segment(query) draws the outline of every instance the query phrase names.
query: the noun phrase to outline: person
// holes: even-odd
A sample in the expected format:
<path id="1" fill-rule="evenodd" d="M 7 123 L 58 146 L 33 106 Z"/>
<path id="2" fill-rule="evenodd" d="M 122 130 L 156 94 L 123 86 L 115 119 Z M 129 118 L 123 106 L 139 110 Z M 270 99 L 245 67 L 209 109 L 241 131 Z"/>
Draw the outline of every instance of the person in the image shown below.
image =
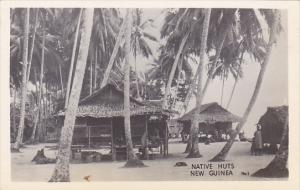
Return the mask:
<path id="1" fill-rule="evenodd" d="M 146 158 L 146 151 L 148 151 L 148 149 L 147 145 L 148 147 L 147 142 L 147 132 L 145 131 L 142 136 L 141 139 L 141 147 L 139 148 L 139 152 L 141 152 L 143 160 L 144 159 Z"/>
<path id="2" fill-rule="evenodd" d="M 263 145 L 262 141 L 261 126 L 260 124 L 257 124 L 257 129 L 254 134 L 254 149 L 255 155 L 261 155 L 262 153 Z"/>

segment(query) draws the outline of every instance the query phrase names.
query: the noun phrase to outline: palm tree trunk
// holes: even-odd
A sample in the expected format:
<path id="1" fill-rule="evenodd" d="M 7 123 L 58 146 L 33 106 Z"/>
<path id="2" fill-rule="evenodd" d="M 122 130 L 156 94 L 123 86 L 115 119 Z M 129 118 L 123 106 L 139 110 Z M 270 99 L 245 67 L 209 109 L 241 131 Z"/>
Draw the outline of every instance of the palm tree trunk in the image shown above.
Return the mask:
<path id="1" fill-rule="evenodd" d="M 263 80 L 264 75 L 268 64 L 273 45 L 275 43 L 276 39 L 275 34 L 276 36 L 276 28 L 279 21 L 278 22 L 279 17 L 279 13 L 277 11 L 274 16 L 274 21 L 273 21 L 270 34 L 269 41 L 267 48 L 266 56 L 262 64 L 261 63 L 261 68 L 257 79 L 254 91 L 248 105 L 244 114 L 242 120 L 238 125 L 235 130 L 232 134 L 229 141 L 228 141 L 222 149 L 215 157 L 210 160 L 212 161 L 224 161 L 233 144 L 236 137 L 240 132 L 242 128 L 246 122 L 249 115 L 255 103 L 261 87 Z"/>
<path id="2" fill-rule="evenodd" d="M 222 107 L 223 102 L 224 88 L 224 86 L 225 78 L 223 73 L 222 83 L 221 96 L 220 104 Z"/>
<path id="3" fill-rule="evenodd" d="M 95 60 L 94 65 L 94 84 L 93 89 L 95 90 L 97 87 L 97 71 L 98 59 L 97 61 L 98 57 L 97 53 L 98 54 L 97 48 L 96 46 L 95 53 L 95 58 L 94 62 Z"/>
<path id="4" fill-rule="evenodd" d="M 67 88 L 66 92 L 65 107 L 66 109 L 68 104 L 70 91 L 73 71 L 75 56 L 77 45 L 78 38 L 79 32 L 80 23 L 82 14 L 82 10 L 81 8 L 80 13 L 78 19 L 76 30 L 74 41 L 72 52 L 72 54 L 70 68 L 68 76 Z"/>
<path id="5" fill-rule="evenodd" d="M 16 128 L 16 99 L 17 93 L 16 95 L 17 90 L 16 92 L 16 88 L 15 86 L 12 88 L 13 92 L 13 100 L 12 115 L 13 119 L 12 117 L 13 122 L 12 120 L 12 125 L 11 129 L 12 129 L 11 133 L 13 134 L 13 139 L 15 140 L 17 126 Z"/>
<path id="6" fill-rule="evenodd" d="M 234 17 L 236 10 L 237 9 L 231 9 L 233 10 L 228 10 L 227 14 L 229 15 L 229 20 L 227 21 L 226 19 L 224 22 L 225 30 L 220 32 L 220 42 L 216 50 L 216 55 L 214 61 L 212 65 L 212 70 L 208 77 L 206 81 L 203 89 L 202 98 L 204 98 L 204 96 L 206 93 L 207 88 L 212 78 L 217 62 L 220 56 L 221 51 L 223 47 L 224 42 L 228 33 L 232 26 L 232 22 L 234 21 Z M 192 85 L 191 84 L 185 100 L 183 108 L 184 108 L 184 113 L 186 112 L 191 96 L 192 98 L 192 93 L 196 86 L 196 75 L 198 75 L 199 71 L 199 69 L 198 69 L 197 69 Z M 199 68 L 199 66 L 197 67 Z"/>
<path id="7" fill-rule="evenodd" d="M 20 120 L 19 124 L 18 131 L 15 143 L 14 142 L 13 150 L 18 151 L 19 151 L 20 145 L 21 144 L 23 140 L 23 136 L 25 117 L 26 96 L 27 94 L 27 78 L 26 71 L 27 73 L 28 46 L 29 26 L 29 16 L 30 12 L 28 7 L 26 10 L 24 25 L 24 36 L 22 60 L 23 63 L 22 68 L 22 92 L 21 101 Z"/>
<path id="8" fill-rule="evenodd" d="M 136 82 L 137 95 L 137 99 L 140 100 L 141 98 L 139 90 L 139 80 L 137 71 L 136 58 L 137 54 L 136 56 L 137 51 L 136 53 L 136 47 L 135 50 L 135 56 L 134 54 L 135 58 L 135 68 Z"/>
<path id="9" fill-rule="evenodd" d="M 288 115 L 284 124 L 283 132 L 279 149 L 275 157 L 268 165 L 268 166 L 255 172 L 252 176 L 259 177 L 288 177 L 289 175 L 289 171 L 287 167 L 288 155 Z"/>
<path id="10" fill-rule="evenodd" d="M 191 139 L 190 138 L 191 143 L 191 147 L 188 156 L 187 154 L 187 158 L 197 158 L 201 157 L 198 144 L 199 142 L 198 134 L 199 126 L 199 122 L 198 113 L 200 113 L 202 101 L 202 81 L 203 75 L 204 57 L 205 59 L 207 41 L 209 24 L 210 19 L 211 9 L 205 9 L 205 17 L 203 23 L 203 30 L 201 36 L 200 58 L 199 66 L 198 85 L 197 90 L 196 105 L 196 109 L 193 118 L 190 131 L 190 135 Z"/>
<path id="11" fill-rule="evenodd" d="M 238 81 L 238 78 L 236 78 L 234 84 L 234 85 L 231 92 L 230 97 L 226 106 L 226 109 L 228 109 L 230 104 L 232 100 L 233 95 Z"/>
<path id="12" fill-rule="evenodd" d="M 92 68 L 93 64 L 92 65 L 93 62 L 91 57 L 90 59 L 90 67 L 89 72 L 90 76 L 89 85 L 90 89 L 89 87 L 89 94 L 91 95 L 93 91 L 93 66 Z"/>
<path id="13" fill-rule="evenodd" d="M 240 71 L 243 60 L 243 57 L 244 53 L 242 53 L 240 60 L 239 66 L 238 69 L 237 76 L 236 76 L 234 85 L 231 92 L 230 97 L 226 106 L 226 109 L 228 109 L 230 104 L 232 100 L 233 95 L 236 88 L 237 82 L 238 84 L 239 75 L 239 71 Z"/>
<path id="14" fill-rule="evenodd" d="M 58 152 L 57 159 L 54 171 L 52 176 L 49 182 L 66 182 L 70 181 L 69 166 L 69 162 L 71 151 L 71 145 L 73 134 L 74 125 L 75 123 L 76 113 L 79 101 L 83 80 L 87 59 L 90 41 L 93 23 L 94 9 L 85 9 L 83 16 L 82 33 L 79 50 L 77 63 L 74 75 L 73 84 L 70 95 L 69 101 L 65 115 L 64 125 L 62 129 L 61 134 Z"/>
<path id="15" fill-rule="evenodd" d="M 39 118 L 39 111 L 40 109 L 38 103 L 39 101 L 37 97 L 36 104 L 37 108 L 37 112 L 35 116 L 34 125 L 32 133 L 30 138 L 30 142 L 33 143 L 35 139 L 35 136 L 38 122 Z M 38 93 L 37 80 L 37 75 L 35 67 L 34 68 L 34 77 L 35 81 L 36 93 Z"/>
<path id="16" fill-rule="evenodd" d="M 125 72 L 124 79 L 124 120 L 125 132 L 125 136 L 127 147 L 127 151 L 128 159 L 125 165 L 125 167 L 139 167 L 144 165 L 137 157 L 134 152 L 133 147 L 132 139 L 131 136 L 130 115 L 130 44 L 132 21 L 131 9 L 127 9 L 126 17 L 127 19 L 126 25 L 125 40 L 125 63 L 124 74 Z"/>
<path id="17" fill-rule="evenodd" d="M 37 29 L 38 15 L 39 9 L 36 9 L 35 21 L 34 30 L 33 36 L 32 39 L 31 48 L 29 56 L 28 64 L 27 73 L 27 83 L 29 80 L 31 70 L 31 66 L 33 54 L 34 46 L 35 42 L 35 38 Z"/>
<path id="18" fill-rule="evenodd" d="M 177 101 L 176 101 L 178 89 L 179 87 L 180 74 L 182 70 L 183 58 L 181 58 L 181 60 L 178 66 L 178 73 L 176 86 L 175 91 L 175 96 L 176 94 L 175 101 L 174 99 L 172 106 L 170 107 L 172 108 L 170 109 L 175 108 Z"/>
<path id="19" fill-rule="evenodd" d="M 123 22 L 118 35 L 116 41 L 116 42 L 111 55 L 109 61 L 108 65 L 105 71 L 102 82 L 101 83 L 100 88 L 102 88 L 107 84 L 111 70 L 113 66 L 117 53 L 121 43 L 122 37 L 124 36 L 125 28 L 125 21 L 123 21 Z"/>
<path id="20" fill-rule="evenodd" d="M 60 81 L 61 85 L 61 96 L 64 97 L 64 89 L 63 85 L 62 72 L 61 64 L 58 64 L 59 68 Z"/>
<path id="21" fill-rule="evenodd" d="M 42 101 L 43 83 L 44 66 L 45 48 L 45 22 L 43 25 L 43 32 L 42 47 L 42 51 L 41 68 L 40 73 L 39 88 L 38 101 L 39 117 L 38 134 L 38 141 L 42 135 L 42 128 L 43 130 L 42 123 L 42 118 L 43 120 L 42 113 Z"/>
<path id="22" fill-rule="evenodd" d="M 168 106 L 168 97 L 170 93 L 171 87 L 172 82 L 174 78 L 176 69 L 178 64 L 179 59 L 185 45 L 189 35 L 189 32 L 187 32 L 182 40 L 179 48 L 175 58 L 174 62 L 172 66 L 171 73 L 170 71 L 169 77 L 165 91 L 162 106 L 163 104 L 163 108 L 167 108 Z"/>

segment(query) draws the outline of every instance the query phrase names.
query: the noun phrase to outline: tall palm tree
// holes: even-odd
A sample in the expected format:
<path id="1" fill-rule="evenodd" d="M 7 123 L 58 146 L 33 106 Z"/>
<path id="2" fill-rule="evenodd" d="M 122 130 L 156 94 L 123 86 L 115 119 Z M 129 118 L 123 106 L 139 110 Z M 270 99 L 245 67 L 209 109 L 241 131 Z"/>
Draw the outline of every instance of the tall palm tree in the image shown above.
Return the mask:
<path id="1" fill-rule="evenodd" d="M 76 28 L 74 44 L 73 45 L 71 60 L 69 72 L 68 77 L 67 87 L 66 94 L 65 105 L 65 107 L 66 109 L 68 104 L 70 91 L 71 86 L 71 82 L 72 78 L 74 63 L 76 50 L 77 48 L 77 43 L 79 34 L 79 30 L 81 19 L 82 13 L 82 9 L 80 9 L 80 13 L 79 14 Z"/>
<path id="2" fill-rule="evenodd" d="M 45 22 L 43 25 L 43 32 L 42 49 L 41 67 L 40 74 L 39 86 L 38 95 L 38 113 L 37 113 L 35 121 L 34 126 L 31 137 L 31 141 L 32 143 L 35 139 L 36 132 L 38 120 L 40 119 L 41 121 L 42 103 L 42 94 L 43 82 L 44 66 L 45 48 L 45 34 L 46 36 L 45 27 Z M 40 122 L 40 127 L 38 131 L 39 133 L 39 138 L 41 135 L 42 130 L 41 126 L 42 126 Z"/>
<path id="3" fill-rule="evenodd" d="M 206 49 L 208 33 L 209 23 L 210 19 L 211 9 L 205 9 L 205 15 L 203 23 L 203 30 L 201 36 L 201 41 L 200 56 L 199 69 L 197 93 L 196 102 L 196 110 L 194 114 L 190 131 L 190 135 L 191 147 L 189 152 L 187 156 L 187 158 L 194 158 L 201 157 L 198 144 L 199 143 L 198 134 L 199 124 L 198 113 L 199 113 L 201 109 L 202 99 L 202 82 L 203 72 L 204 58 L 206 53 Z"/>
<path id="4" fill-rule="evenodd" d="M 222 11 L 223 13 L 222 19 L 219 25 L 219 35 L 216 36 L 217 39 L 215 43 L 216 45 L 215 55 L 212 64 L 212 70 L 209 74 L 204 86 L 202 94 L 202 99 L 204 96 L 209 83 L 212 78 L 212 73 L 214 73 L 214 70 L 219 59 L 223 46 L 225 40 L 228 33 L 232 27 L 232 24 L 234 20 L 234 16 L 236 9 L 227 9 L 223 10 L 218 10 L 214 12 Z M 184 110 L 184 112 L 186 112 L 188 105 L 194 89 L 195 89 L 197 80 L 198 72 L 199 74 L 199 69 L 197 69 L 192 84 L 191 84 L 188 92 L 183 106 Z M 215 19 L 212 19 L 211 25 L 215 25 Z M 210 44 L 208 44 L 208 46 L 213 46 Z"/>
<path id="5" fill-rule="evenodd" d="M 34 49 L 35 39 L 38 26 L 38 21 L 39 9 L 36 9 L 35 18 L 34 29 L 32 37 L 31 48 L 29 54 L 28 64 L 27 73 L 27 83 L 29 80 L 29 78 L 31 70 L 31 66 L 32 60 Z"/>
<path id="6" fill-rule="evenodd" d="M 140 54 L 147 58 L 153 55 L 152 51 L 147 41 L 151 41 L 156 42 L 158 41 L 155 36 L 152 35 L 146 31 L 147 28 L 152 21 L 151 19 L 147 19 L 146 21 L 142 22 L 142 10 L 137 8 L 132 12 L 134 12 L 133 17 L 133 29 L 131 37 L 131 46 L 133 50 L 133 54 L 135 59 L 135 73 L 136 81 L 135 81 L 137 93 L 137 98 L 141 100 L 139 89 L 139 78 L 137 70 L 136 59 L 138 54 Z"/>
<path id="7" fill-rule="evenodd" d="M 84 9 L 82 20 L 83 21 L 82 26 L 82 33 L 79 50 L 77 62 L 75 71 L 74 75 L 73 84 L 70 95 L 69 101 L 66 112 L 65 116 L 64 125 L 62 129 L 61 134 L 58 152 L 57 160 L 53 174 L 49 182 L 61 182 L 70 181 L 69 166 L 69 162 L 71 151 L 71 145 L 76 115 L 81 90 L 83 81 L 84 73 L 86 65 L 90 40 L 92 31 L 94 9 Z"/>
<path id="8" fill-rule="evenodd" d="M 132 20 L 132 16 L 131 9 L 127 9 L 126 18 L 125 42 L 125 61 L 126 61 L 124 70 L 125 74 L 124 79 L 124 120 L 125 132 L 125 136 L 127 147 L 127 153 L 128 159 L 125 165 L 125 167 L 140 167 L 144 165 L 143 162 L 138 159 L 134 152 L 133 147 L 131 135 L 130 114 L 130 62 L 130 48 Z"/>
<path id="9" fill-rule="evenodd" d="M 236 137 L 240 132 L 242 128 L 246 122 L 249 115 L 255 103 L 259 93 L 263 80 L 263 79 L 269 60 L 273 46 L 276 41 L 276 33 L 278 33 L 280 29 L 280 13 L 276 10 L 268 10 L 268 15 L 273 15 L 272 19 L 273 18 L 270 29 L 270 33 L 269 40 L 267 48 L 266 55 L 260 69 L 259 73 L 254 90 L 248 105 L 245 111 L 241 121 L 237 126 L 235 130 L 232 134 L 229 141 L 225 144 L 221 151 L 213 158 L 212 157 L 211 161 L 224 161 L 234 142 Z"/>
<path id="10" fill-rule="evenodd" d="M 25 108 L 27 89 L 27 76 L 26 71 L 27 73 L 28 54 L 28 46 L 29 26 L 29 18 L 30 10 L 31 9 L 27 8 L 25 13 L 24 32 L 23 52 L 22 69 L 22 87 L 21 106 L 21 112 L 20 121 L 18 129 L 17 137 L 13 147 L 14 150 L 18 151 L 22 142 L 23 138 L 24 125 L 25 117 Z"/>

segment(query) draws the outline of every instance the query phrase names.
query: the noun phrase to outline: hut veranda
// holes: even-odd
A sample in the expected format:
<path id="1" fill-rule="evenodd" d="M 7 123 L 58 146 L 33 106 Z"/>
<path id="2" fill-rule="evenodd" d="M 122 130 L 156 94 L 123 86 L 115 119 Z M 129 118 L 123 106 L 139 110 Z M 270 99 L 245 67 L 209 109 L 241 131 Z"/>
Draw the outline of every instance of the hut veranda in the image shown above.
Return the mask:
<path id="1" fill-rule="evenodd" d="M 73 152 L 90 151 L 98 151 L 114 160 L 120 160 L 127 159 L 126 154 L 127 151 L 125 137 L 123 112 L 124 108 L 124 96 L 123 91 L 111 84 L 107 84 L 107 85 L 89 96 L 81 100 L 78 107 L 73 137 L 72 146 Z M 133 145 L 137 152 L 137 154 L 141 154 L 141 158 L 147 159 L 151 156 L 158 155 L 168 155 L 168 132 L 167 121 L 170 116 L 175 113 L 170 110 L 165 110 L 150 101 L 146 102 L 141 102 L 131 97 L 130 99 L 131 119 L 131 129 Z M 64 119 L 64 111 L 61 109 L 56 118 L 58 127 L 56 132 L 57 139 L 59 139 L 59 135 Z"/>

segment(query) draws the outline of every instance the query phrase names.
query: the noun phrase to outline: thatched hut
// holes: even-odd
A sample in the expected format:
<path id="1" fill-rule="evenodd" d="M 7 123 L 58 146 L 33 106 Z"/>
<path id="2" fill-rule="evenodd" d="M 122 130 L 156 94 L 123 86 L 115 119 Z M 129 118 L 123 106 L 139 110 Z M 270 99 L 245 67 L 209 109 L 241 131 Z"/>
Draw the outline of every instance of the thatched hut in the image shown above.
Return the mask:
<path id="1" fill-rule="evenodd" d="M 241 120 L 241 118 L 231 113 L 227 110 L 215 102 L 204 104 L 201 107 L 200 113 L 198 114 L 199 128 L 199 132 L 200 136 L 204 135 L 206 136 L 211 135 L 215 141 L 221 141 L 225 139 L 223 138 L 227 138 L 227 134 L 229 134 L 232 129 L 232 124 Z M 196 108 L 194 108 L 180 118 L 178 120 L 183 123 L 183 133 L 188 134 L 189 134 L 190 129 L 192 120 L 196 110 Z"/>
<path id="2" fill-rule="evenodd" d="M 124 121 L 124 96 L 123 91 L 110 84 L 109 84 L 80 101 L 77 112 L 72 145 L 86 149 L 109 149 L 113 160 L 118 159 L 126 158 L 126 147 Z M 159 153 L 166 155 L 168 152 L 168 135 L 167 120 L 172 113 L 171 111 L 165 110 L 158 106 L 151 104 L 151 102 L 144 103 L 130 97 L 131 131 L 134 148 L 140 149 L 138 148 L 144 147 L 142 137 L 146 137 L 147 149 L 153 150 L 155 148 L 159 148 Z M 61 117 L 60 127 L 63 125 L 64 112 L 62 111 L 57 115 Z"/>
<path id="3" fill-rule="evenodd" d="M 180 136 L 178 135 L 180 135 L 183 128 L 182 123 L 180 122 L 176 119 L 171 119 L 166 123 L 168 123 L 168 127 L 169 135 L 170 138 L 176 138 Z"/>
<path id="4" fill-rule="evenodd" d="M 284 125 L 288 115 L 288 106 L 283 105 L 285 106 L 272 107 L 268 107 L 266 113 L 260 118 L 258 123 L 261 125 L 263 143 L 267 143 L 272 145 L 276 144 L 280 144 L 281 139 L 283 132 Z"/>

